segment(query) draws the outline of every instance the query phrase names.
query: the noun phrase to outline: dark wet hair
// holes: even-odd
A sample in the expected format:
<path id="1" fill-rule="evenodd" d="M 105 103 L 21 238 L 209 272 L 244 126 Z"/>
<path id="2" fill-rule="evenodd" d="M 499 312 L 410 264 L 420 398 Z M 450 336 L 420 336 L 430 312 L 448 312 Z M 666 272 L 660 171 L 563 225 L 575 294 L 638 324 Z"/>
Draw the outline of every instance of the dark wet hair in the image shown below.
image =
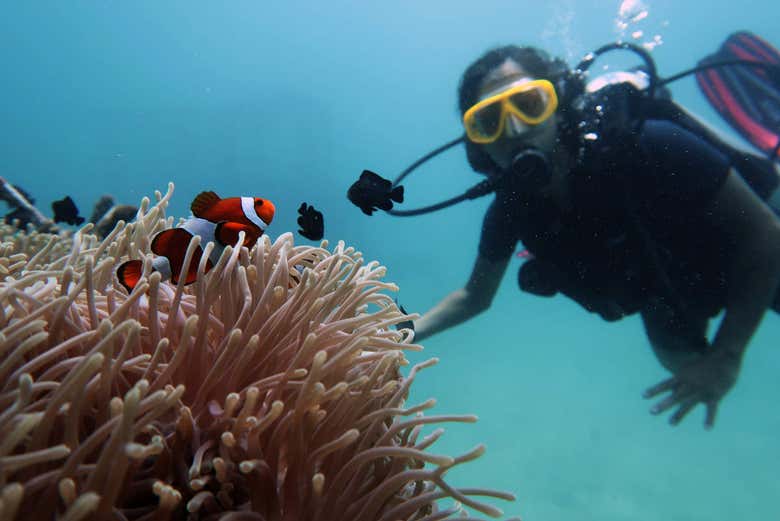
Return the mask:
<path id="1" fill-rule="evenodd" d="M 458 90 L 458 103 L 461 116 L 478 101 L 480 88 L 485 77 L 492 71 L 509 59 L 513 60 L 532 76 L 549 80 L 556 86 L 556 90 L 562 89 L 565 79 L 569 72 L 567 64 L 561 59 L 552 57 L 544 51 L 535 47 L 525 46 L 508 45 L 489 50 L 480 57 L 467 68 L 462 76 Z M 497 172 L 499 168 L 481 146 L 470 141 L 466 137 L 465 142 L 468 162 L 475 171 L 482 173 L 489 174 Z M 563 100 L 562 92 L 558 92 L 559 100 Z"/>

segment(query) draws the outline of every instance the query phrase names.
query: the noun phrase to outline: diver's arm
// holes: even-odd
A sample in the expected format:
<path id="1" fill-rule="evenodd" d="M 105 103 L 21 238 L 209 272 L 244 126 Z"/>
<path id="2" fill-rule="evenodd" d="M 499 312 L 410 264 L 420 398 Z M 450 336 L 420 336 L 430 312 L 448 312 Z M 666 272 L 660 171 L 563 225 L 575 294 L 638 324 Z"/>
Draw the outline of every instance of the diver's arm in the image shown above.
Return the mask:
<path id="1" fill-rule="evenodd" d="M 727 353 L 740 361 L 765 312 L 772 302 L 780 281 L 780 222 L 768 206 L 755 195 L 738 174 L 731 172 L 712 205 L 713 216 L 721 220 L 725 232 L 736 246 L 728 274 L 728 294 L 724 316 L 713 342 L 713 351 Z"/>
<path id="2" fill-rule="evenodd" d="M 415 342 L 464 322 L 489 308 L 508 265 L 510 259 L 506 258 L 496 261 L 490 260 L 486 257 L 479 255 L 476 260 L 470 277 L 465 287 L 451 293 L 414 323 L 415 327 Z"/>
<path id="3" fill-rule="evenodd" d="M 737 173 L 730 172 L 709 209 L 709 213 L 720 225 L 728 243 L 735 246 L 728 270 L 726 283 L 728 288 L 725 313 L 712 344 L 712 349 L 702 358 L 679 368 L 672 377 L 646 390 L 644 396 L 651 399 L 666 391 L 672 393 L 652 407 L 651 413 L 659 414 L 674 407 L 678 408 L 670 417 L 670 423 L 677 424 L 700 402 L 706 406 L 705 425 L 708 429 L 714 425 L 719 401 L 736 383 L 745 351 L 774 295 L 780 281 L 780 223 L 769 208 L 755 195 Z"/>

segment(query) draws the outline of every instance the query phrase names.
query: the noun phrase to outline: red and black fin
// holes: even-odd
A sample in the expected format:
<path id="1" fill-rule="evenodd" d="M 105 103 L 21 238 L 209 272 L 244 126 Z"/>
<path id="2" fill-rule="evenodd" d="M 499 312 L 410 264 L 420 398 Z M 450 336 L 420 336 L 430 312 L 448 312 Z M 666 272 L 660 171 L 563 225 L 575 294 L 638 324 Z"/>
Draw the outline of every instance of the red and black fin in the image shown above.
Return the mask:
<path id="1" fill-rule="evenodd" d="M 255 243 L 262 233 L 257 227 L 229 221 L 222 221 L 217 224 L 215 232 L 215 238 L 222 246 L 234 246 L 237 242 L 241 231 L 245 231 L 245 236 L 243 246 L 250 247 Z"/>
<path id="2" fill-rule="evenodd" d="M 143 269 L 143 262 L 140 260 L 129 260 L 120 265 L 117 269 L 117 277 L 120 283 L 127 289 L 128 293 L 132 292 L 132 291 L 138 283 L 142 275 Z"/>
<path id="3" fill-rule="evenodd" d="M 206 218 L 208 210 L 217 204 L 221 199 L 214 191 L 205 191 L 198 194 L 193 200 L 191 204 L 191 211 L 195 217 Z"/>
<path id="4" fill-rule="evenodd" d="M 770 65 L 775 69 L 770 69 L 740 65 L 726 65 L 702 70 L 696 73 L 698 85 L 710 103 L 731 126 L 753 145 L 773 159 L 777 159 L 780 146 L 780 71 L 780 52 L 763 39 L 747 31 L 740 31 L 730 35 L 717 52 L 701 60 L 698 65 L 706 65 L 729 60 L 748 60 Z"/>
<path id="5" fill-rule="evenodd" d="M 151 243 L 151 250 L 154 254 L 171 258 L 171 255 L 175 255 L 175 251 L 181 251 L 182 258 L 192 239 L 193 235 L 183 228 L 169 228 L 156 234 Z"/>
<path id="6" fill-rule="evenodd" d="M 171 281 L 176 284 L 180 279 L 187 250 L 190 242 L 193 238 L 192 234 L 182 228 L 171 228 L 158 233 L 154 238 L 151 245 L 151 251 L 157 255 L 166 257 L 169 262 L 171 270 Z M 198 267 L 203 251 L 201 246 L 197 247 L 193 255 L 185 280 L 186 285 L 196 281 Z M 206 271 L 212 268 L 211 260 L 207 261 Z"/>

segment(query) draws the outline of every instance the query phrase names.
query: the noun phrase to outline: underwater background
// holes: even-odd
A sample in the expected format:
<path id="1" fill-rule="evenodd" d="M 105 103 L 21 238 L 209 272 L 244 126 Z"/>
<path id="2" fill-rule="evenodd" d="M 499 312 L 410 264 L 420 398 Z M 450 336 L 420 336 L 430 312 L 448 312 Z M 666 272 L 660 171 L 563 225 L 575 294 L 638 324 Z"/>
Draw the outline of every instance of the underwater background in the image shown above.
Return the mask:
<path id="1" fill-rule="evenodd" d="M 296 230 L 297 207 L 304 200 L 324 212 L 326 239 L 345 241 L 388 267 L 387 279 L 400 284 L 399 300 L 409 312 L 423 312 L 466 281 L 474 260 L 482 218 L 490 197 L 420 217 L 365 216 L 345 199 L 346 190 L 365 167 L 391 178 L 418 157 L 462 132 L 456 107 L 456 89 L 462 71 L 487 48 L 508 43 L 539 45 L 575 65 L 586 52 L 618 37 L 649 45 L 663 77 L 685 69 L 716 49 L 731 32 L 745 28 L 780 46 L 780 4 L 766 0 L 747 5 L 723 0 L 629 2 L 642 16 L 619 19 L 621 0 L 496 1 L 426 0 L 409 1 L 165 2 L 7 2 L 0 17 L 0 175 L 30 192 L 45 212 L 52 201 L 70 194 L 85 216 L 104 192 L 129 205 L 174 181 L 177 189 L 168 214 L 185 217 L 194 194 L 211 189 L 224 196 L 251 195 L 272 199 L 278 210 L 270 235 Z M 561 297 L 544 299 L 519 292 L 515 279 L 521 260 L 514 258 L 491 309 L 468 323 L 424 341 L 425 352 L 409 355 L 412 362 L 438 356 L 441 363 L 422 372 L 413 387 L 412 404 L 436 396 L 438 413 L 476 413 L 481 419 L 476 425 L 451 424 L 433 452 L 457 455 L 483 441 L 488 451 L 481 459 L 451 471 L 451 484 L 508 490 L 519 496 L 516 503 L 497 505 L 526 520 L 720 520 L 780 517 L 780 445 L 779 317 L 769 314 L 751 344 L 736 388 L 722 401 L 714 431 L 704 431 L 701 407 L 676 428 L 650 413 L 641 391 L 667 376 L 653 356 L 636 316 L 610 325 Z M 480 179 L 468 166 L 461 146 L 428 164 L 406 181 L 406 209 L 459 194 Z M 738 139 L 709 107 L 691 77 L 670 86 L 676 100 Z M 622 66 L 622 56 L 597 61 L 595 68 Z"/>

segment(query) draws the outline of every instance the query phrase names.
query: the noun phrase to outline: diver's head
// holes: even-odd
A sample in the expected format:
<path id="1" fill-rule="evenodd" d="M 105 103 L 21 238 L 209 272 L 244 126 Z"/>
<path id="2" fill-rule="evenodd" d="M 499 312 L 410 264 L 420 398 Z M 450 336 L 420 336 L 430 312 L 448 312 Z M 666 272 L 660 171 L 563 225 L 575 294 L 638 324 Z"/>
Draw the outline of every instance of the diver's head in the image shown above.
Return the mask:
<path id="1" fill-rule="evenodd" d="M 505 172 L 511 169 L 518 154 L 524 150 L 533 149 L 545 154 L 550 154 L 557 143 L 558 123 L 557 105 L 558 101 L 557 87 L 568 72 L 566 65 L 562 60 L 552 58 L 541 50 L 531 47 L 506 46 L 489 51 L 472 64 L 464 73 L 459 88 L 459 106 L 467 134 L 466 144 L 468 160 L 474 170 L 489 175 Z"/>

